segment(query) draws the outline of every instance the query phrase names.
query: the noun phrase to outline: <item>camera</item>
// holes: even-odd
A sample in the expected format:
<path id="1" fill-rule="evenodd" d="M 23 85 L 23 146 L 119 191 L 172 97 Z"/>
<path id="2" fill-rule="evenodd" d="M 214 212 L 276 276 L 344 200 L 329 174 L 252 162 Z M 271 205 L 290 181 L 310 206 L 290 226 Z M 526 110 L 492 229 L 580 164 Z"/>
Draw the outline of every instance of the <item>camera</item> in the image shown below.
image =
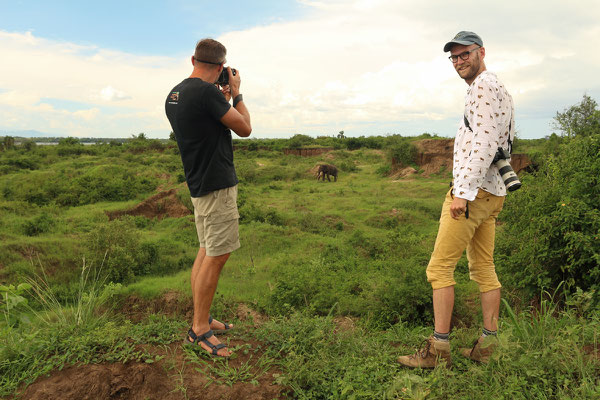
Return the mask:
<path id="1" fill-rule="evenodd" d="M 515 191 L 521 187 L 521 183 L 518 178 L 507 159 L 511 158 L 510 157 L 510 153 L 506 150 L 501 147 L 499 147 L 495 156 L 493 162 L 498 168 L 501 176 L 508 191 Z"/>
<path id="2" fill-rule="evenodd" d="M 229 84 L 229 78 L 228 69 L 224 67 L 217 81 L 215 82 L 220 86 L 225 86 Z M 235 69 L 231 68 L 232 74 L 233 75 L 235 76 L 237 72 Z"/>

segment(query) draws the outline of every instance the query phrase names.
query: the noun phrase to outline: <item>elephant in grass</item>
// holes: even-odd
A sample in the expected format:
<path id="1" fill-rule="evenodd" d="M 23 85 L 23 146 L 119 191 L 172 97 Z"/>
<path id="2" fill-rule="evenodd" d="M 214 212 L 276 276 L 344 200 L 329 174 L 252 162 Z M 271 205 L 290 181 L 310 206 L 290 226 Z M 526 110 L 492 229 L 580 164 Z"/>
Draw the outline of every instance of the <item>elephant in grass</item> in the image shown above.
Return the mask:
<path id="1" fill-rule="evenodd" d="M 338 171 L 336 167 L 332 165 L 324 164 L 320 165 L 318 169 L 317 176 L 317 180 L 318 180 L 322 177 L 323 182 L 325 179 L 325 175 L 327 178 L 329 182 L 330 180 L 330 176 L 334 176 L 334 181 L 337 181 Z"/>

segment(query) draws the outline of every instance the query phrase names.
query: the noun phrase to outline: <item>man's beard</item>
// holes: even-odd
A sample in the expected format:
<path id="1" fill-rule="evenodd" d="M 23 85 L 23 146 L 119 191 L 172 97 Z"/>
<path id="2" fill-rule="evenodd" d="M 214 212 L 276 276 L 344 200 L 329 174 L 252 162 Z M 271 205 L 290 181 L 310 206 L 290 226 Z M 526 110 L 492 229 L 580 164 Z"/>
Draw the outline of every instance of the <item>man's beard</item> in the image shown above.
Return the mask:
<path id="1" fill-rule="evenodd" d="M 469 66 L 462 70 L 457 70 L 457 72 L 462 79 L 466 80 L 473 79 L 477 74 L 480 68 L 480 61 L 478 55 L 477 58 L 472 61 Z M 461 68 L 465 65 L 463 64 L 460 68 Z"/>

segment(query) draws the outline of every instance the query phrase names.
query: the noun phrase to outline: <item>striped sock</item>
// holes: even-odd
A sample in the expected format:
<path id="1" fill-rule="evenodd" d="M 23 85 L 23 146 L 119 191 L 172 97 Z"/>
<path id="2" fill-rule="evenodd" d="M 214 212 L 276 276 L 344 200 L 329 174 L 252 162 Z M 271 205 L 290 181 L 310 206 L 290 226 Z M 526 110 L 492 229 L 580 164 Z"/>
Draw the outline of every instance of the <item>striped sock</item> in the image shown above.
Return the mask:
<path id="1" fill-rule="evenodd" d="M 435 340 L 447 342 L 449 341 L 449 332 L 447 333 L 440 333 L 434 330 L 433 336 Z"/>

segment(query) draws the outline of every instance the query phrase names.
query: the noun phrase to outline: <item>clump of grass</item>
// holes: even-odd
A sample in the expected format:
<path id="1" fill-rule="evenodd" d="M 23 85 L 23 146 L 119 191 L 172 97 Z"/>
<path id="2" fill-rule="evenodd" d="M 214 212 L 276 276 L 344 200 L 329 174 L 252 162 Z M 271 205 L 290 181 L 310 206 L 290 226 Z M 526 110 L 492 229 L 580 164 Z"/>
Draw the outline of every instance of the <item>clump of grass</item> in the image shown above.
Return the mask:
<path id="1" fill-rule="evenodd" d="M 56 323 L 66 326 L 67 325 L 81 326 L 86 324 L 92 319 L 99 317 L 94 315 L 95 311 L 108 300 L 119 286 L 118 284 L 106 286 L 105 284 L 106 276 L 102 277 L 102 265 L 97 269 L 90 264 L 88 264 L 84 257 L 79 278 L 76 295 L 70 304 L 62 304 L 55 295 L 52 289 L 49 285 L 47 276 L 43 268 L 41 268 L 42 276 L 38 275 L 34 278 L 27 279 L 35 296 L 38 303 L 41 307 L 41 311 L 31 308 L 38 320 L 48 325 Z"/>

